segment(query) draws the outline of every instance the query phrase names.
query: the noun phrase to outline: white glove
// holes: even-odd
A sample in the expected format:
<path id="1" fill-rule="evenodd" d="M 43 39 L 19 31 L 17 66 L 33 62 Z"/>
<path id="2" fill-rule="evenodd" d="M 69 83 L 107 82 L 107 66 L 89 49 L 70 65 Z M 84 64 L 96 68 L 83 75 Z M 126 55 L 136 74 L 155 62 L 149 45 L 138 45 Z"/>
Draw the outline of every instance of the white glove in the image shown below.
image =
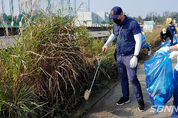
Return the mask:
<path id="1" fill-rule="evenodd" d="M 172 53 L 171 51 L 169 58 L 172 59 L 176 58 L 178 55 L 178 51 L 173 51 Z"/>
<path id="2" fill-rule="evenodd" d="M 136 67 L 138 62 L 138 58 L 135 56 L 133 56 L 130 61 L 130 66 L 131 68 L 135 68 Z"/>
<path id="3" fill-rule="evenodd" d="M 161 50 L 167 52 L 170 50 L 168 46 L 164 47 L 163 47 L 158 50 Z"/>
<path id="4" fill-rule="evenodd" d="M 107 45 L 104 45 L 102 48 L 102 52 L 104 56 L 104 52 L 105 53 L 107 49 Z"/>

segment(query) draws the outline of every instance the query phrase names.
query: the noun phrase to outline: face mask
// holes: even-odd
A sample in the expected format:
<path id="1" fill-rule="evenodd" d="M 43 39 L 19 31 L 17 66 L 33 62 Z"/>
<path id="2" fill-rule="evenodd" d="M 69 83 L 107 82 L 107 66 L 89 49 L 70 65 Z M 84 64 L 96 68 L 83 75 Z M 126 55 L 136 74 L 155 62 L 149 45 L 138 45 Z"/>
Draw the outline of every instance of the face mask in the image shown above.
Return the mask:
<path id="1" fill-rule="evenodd" d="M 122 25 L 121 20 L 122 19 L 114 19 L 113 22 L 116 23 L 116 24 L 121 26 Z"/>

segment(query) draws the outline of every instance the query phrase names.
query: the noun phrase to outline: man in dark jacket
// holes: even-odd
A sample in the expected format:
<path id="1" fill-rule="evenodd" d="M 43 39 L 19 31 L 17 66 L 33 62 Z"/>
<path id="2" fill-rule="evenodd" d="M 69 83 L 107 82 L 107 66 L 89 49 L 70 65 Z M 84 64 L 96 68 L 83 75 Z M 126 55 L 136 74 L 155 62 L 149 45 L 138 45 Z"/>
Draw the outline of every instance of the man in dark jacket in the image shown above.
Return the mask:
<path id="1" fill-rule="evenodd" d="M 139 54 L 142 42 L 141 35 L 141 29 L 137 21 L 128 17 L 125 15 L 120 7 L 116 6 L 117 7 L 112 8 L 110 18 L 113 19 L 114 24 L 113 25 L 113 32 L 110 36 L 106 43 L 104 44 L 103 49 L 103 55 L 106 50 L 108 45 L 115 39 L 117 39 L 116 49 L 117 51 L 116 57 L 117 59 L 117 67 L 119 76 L 121 80 L 122 93 L 123 95 L 116 104 L 118 105 L 122 105 L 130 102 L 129 97 L 129 86 L 128 79 L 133 86 L 133 87 L 136 98 L 138 102 L 138 106 L 139 110 L 143 111 L 144 109 L 144 103 L 143 96 L 140 83 L 137 77 L 137 67 L 138 59 L 137 57 Z"/>

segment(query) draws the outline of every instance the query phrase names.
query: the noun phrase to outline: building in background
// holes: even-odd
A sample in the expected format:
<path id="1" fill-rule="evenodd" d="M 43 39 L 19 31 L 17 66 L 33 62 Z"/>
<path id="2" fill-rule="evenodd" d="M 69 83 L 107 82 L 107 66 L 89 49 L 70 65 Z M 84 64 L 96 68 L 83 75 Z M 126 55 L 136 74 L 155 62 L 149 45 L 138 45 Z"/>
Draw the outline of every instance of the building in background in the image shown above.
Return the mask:
<path id="1" fill-rule="evenodd" d="M 96 24 L 107 24 L 109 20 L 109 14 L 106 12 L 96 12 L 95 15 L 96 13 L 96 18 L 93 19 Z"/>
<path id="2" fill-rule="evenodd" d="M 95 12 L 97 13 L 93 12 L 77 12 L 77 17 L 76 15 L 75 24 L 78 26 L 82 26 L 80 25 L 85 26 L 90 26 L 103 24 L 107 24 L 109 20 L 109 14 L 106 12 Z"/>

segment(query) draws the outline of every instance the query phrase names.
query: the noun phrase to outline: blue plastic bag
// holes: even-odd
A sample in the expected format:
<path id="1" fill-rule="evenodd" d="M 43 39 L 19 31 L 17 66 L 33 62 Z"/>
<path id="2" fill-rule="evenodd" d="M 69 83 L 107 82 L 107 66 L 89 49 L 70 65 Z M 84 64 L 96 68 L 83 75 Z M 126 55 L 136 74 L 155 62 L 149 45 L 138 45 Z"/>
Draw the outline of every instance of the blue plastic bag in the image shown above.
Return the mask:
<path id="1" fill-rule="evenodd" d="M 160 47 L 170 46 L 170 42 L 172 41 L 168 40 L 160 45 L 162 46 Z"/>
<path id="2" fill-rule="evenodd" d="M 142 44 L 141 47 L 144 48 L 150 47 L 150 46 L 145 39 L 143 42 L 142 40 Z"/>
<path id="3" fill-rule="evenodd" d="M 170 46 L 171 41 L 170 38 L 167 38 L 166 42 L 162 43 L 161 46 L 161 47 Z M 176 45 L 178 43 L 177 38 L 177 36 L 175 34 L 173 37 L 173 45 Z"/>
<path id="4" fill-rule="evenodd" d="M 150 46 L 147 42 L 145 38 L 145 36 L 146 35 L 142 34 L 142 42 L 141 47 L 144 48 L 150 47 Z"/>
<path id="5" fill-rule="evenodd" d="M 177 40 L 177 36 L 175 34 L 173 37 L 173 45 L 177 44 L 178 43 Z"/>
<path id="6" fill-rule="evenodd" d="M 173 112 L 171 116 L 171 118 L 178 118 L 178 110 L 177 112 L 178 104 L 178 71 L 175 67 L 174 72 L 174 96 L 173 100 L 174 98 L 173 103 Z M 178 65 L 178 64 L 176 65 L 177 67 Z"/>
<path id="7" fill-rule="evenodd" d="M 159 50 L 158 50 L 154 56 L 149 60 L 144 63 L 144 67 L 146 76 L 146 88 L 153 106 L 153 107 L 155 110 L 156 115 L 168 101 L 172 96 L 173 94 L 174 89 L 173 78 L 172 62 L 171 59 L 168 58 L 170 53 L 171 52 L 166 52 Z"/>

